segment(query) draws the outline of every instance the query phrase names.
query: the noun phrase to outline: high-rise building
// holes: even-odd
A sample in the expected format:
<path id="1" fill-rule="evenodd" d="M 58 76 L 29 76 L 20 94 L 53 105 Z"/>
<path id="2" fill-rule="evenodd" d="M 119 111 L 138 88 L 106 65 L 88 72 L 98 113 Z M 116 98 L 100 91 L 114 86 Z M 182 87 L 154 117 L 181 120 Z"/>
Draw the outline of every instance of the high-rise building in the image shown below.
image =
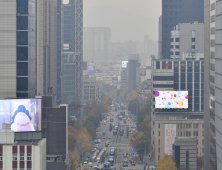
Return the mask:
<path id="1" fill-rule="evenodd" d="M 218 130 L 216 126 L 216 122 L 215 119 L 219 119 L 220 117 L 216 117 L 216 104 L 218 107 L 220 102 L 216 102 L 215 99 L 215 93 L 216 95 L 215 86 L 215 81 L 216 83 L 215 77 L 219 78 L 218 77 L 219 74 L 215 74 L 215 63 L 216 65 L 215 59 L 216 55 L 215 54 L 215 28 L 216 8 L 217 4 L 216 0 L 205 0 L 204 3 L 205 7 L 203 8 L 205 9 L 204 14 L 204 100 L 204 115 L 205 122 L 204 120 L 205 130 L 205 137 L 204 162 L 204 168 L 206 169 L 213 170 L 217 169 L 217 162 L 219 166 L 220 165 L 221 165 L 220 161 L 217 159 L 217 155 L 220 150 L 220 149 L 216 147 L 217 143 L 216 138 L 216 131 Z M 219 50 L 219 46 L 217 46 L 218 51 Z M 219 95 L 219 92 L 217 88 L 217 92 Z"/>
<path id="2" fill-rule="evenodd" d="M 0 44 L 1 48 L 0 59 L 0 75 L 1 79 L 0 84 L 0 98 L 29 98 L 33 97 L 37 94 L 43 94 L 43 70 L 42 66 L 43 60 L 43 46 L 42 48 L 43 40 L 43 5 L 42 1 L 20 0 L 14 0 L 8 1 L 0 0 L 0 6 L 1 16 L 0 25 L 3 27 L 0 27 Z"/>
<path id="3" fill-rule="evenodd" d="M 158 31 L 158 56 L 161 57 L 162 57 L 162 14 L 159 18 Z"/>
<path id="4" fill-rule="evenodd" d="M 184 53 L 189 53 L 190 56 L 195 55 L 195 53 L 204 53 L 204 24 L 202 23 L 195 22 L 191 24 L 189 23 L 181 23 L 177 25 L 173 28 L 175 29 L 171 31 L 171 58 L 178 58 L 182 59 L 182 58 L 184 55 Z"/>
<path id="5" fill-rule="evenodd" d="M 83 70 L 82 72 L 83 52 L 83 0 L 70 0 L 68 4 L 63 4 L 63 13 L 64 17 L 63 24 L 63 39 L 64 47 L 63 45 L 62 65 L 62 69 L 61 67 L 62 72 L 61 77 L 62 83 L 61 94 L 63 103 L 64 102 L 72 103 L 75 102 L 81 102 L 82 98 Z"/>
<path id="6" fill-rule="evenodd" d="M 57 74 L 57 68 L 58 70 L 57 64 L 57 60 L 58 56 L 57 55 L 61 56 L 61 47 L 58 46 L 58 42 L 61 46 L 61 28 L 59 31 L 59 27 L 61 27 L 61 20 L 60 18 L 60 23 L 57 23 L 57 18 L 61 17 L 61 11 L 57 11 L 57 0 L 44 0 L 44 29 L 44 94 L 47 95 L 53 95 L 53 103 L 56 104 L 57 102 Z M 57 45 L 59 49 L 60 49 L 60 51 L 57 51 Z M 59 39 L 57 41 L 57 37 L 58 35 Z M 59 72 L 59 76 L 60 78 L 60 74 Z"/>
<path id="7" fill-rule="evenodd" d="M 221 70 L 222 62 L 221 52 L 222 50 L 222 38 L 221 40 L 222 33 L 221 29 L 222 29 L 221 23 L 222 17 L 221 18 L 222 13 L 222 9 L 221 8 L 222 2 L 221 0 L 217 0 L 216 3 L 216 7 L 215 28 L 214 28 L 210 28 L 212 29 L 210 30 L 214 32 L 214 29 L 215 29 L 215 42 L 214 41 L 211 41 L 211 46 L 213 46 L 215 44 L 215 61 L 210 63 L 211 67 L 211 70 L 215 70 L 215 90 L 213 91 L 215 94 L 215 126 L 216 144 L 216 154 L 217 164 L 217 168 L 221 168 L 222 166 L 222 119 L 221 109 L 222 107 L 222 68 Z M 214 5 L 211 6 L 214 8 Z"/>
<path id="8" fill-rule="evenodd" d="M 128 90 L 131 91 L 135 90 L 136 92 L 138 89 L 138 73 L 137 69 L 139 66 L 139 55 L 137 54 L 130 54 L 129 56 L 129 60 L 127 64 L 127 68 L 128 72 L 127 77 L 127 82 Z"/>
<path id="9" fill-rule="evenodd" d="M 61 104 L 61 75 L 62 69 L 61 71 L 62 65 L 62 61 L 63 43 L 63 0 L 57 0 L 57 67 L 56 65 L 57 71 L 57 75 L 56 82 L 57 80 L 56 101 L 57 105 Z"/>
<path id="10" fill-rule="evenodd" d="M 84 41 L 83 39 L 84 53 L 84 60 L 89 61 L 108 61 L 113 59 L 111 57 L 110 59 L 111 51 L 111 29 L 108 27 L 84 27 L 83 30 L 83 35 Z"/>
<path id="11" fill-rule="evenodd" d="M 199 23 L 203 23 L 204 21 L 204 0 L 182 0 L 178 1 L 166 0 L 162 0 L 162 54 L 163 58 L 170 58 L 170 41 L 171 31 L 177 24 L 182 23 L 193 23 L 194 21 L 198 21 Z"/>
<path id="12" fill-rule="evenodd" d="M 203 93 L 204 95 L 203 89 L 204 83 L 203 85 L 204 77 L 204 65 L 203 58 L 196 56 L 196 58 L 191 58 L 187 57 L 185 60 L 175 59 L 153 59 L 152 64 L 151 81 L 152 95 L 151 120 L 151 144 L 154 149 L 155 141 L 154 137 L 156 134 L 155 121 L 160 120 L 167 120 L 186 119 L 184 118 L 191 119 L 204 119 L 204 104 Z M 171 110 L 165 109 L 155 109 L 155 91 L 188 91 L 188 108 L 184 110 L 172 109 Z"/>

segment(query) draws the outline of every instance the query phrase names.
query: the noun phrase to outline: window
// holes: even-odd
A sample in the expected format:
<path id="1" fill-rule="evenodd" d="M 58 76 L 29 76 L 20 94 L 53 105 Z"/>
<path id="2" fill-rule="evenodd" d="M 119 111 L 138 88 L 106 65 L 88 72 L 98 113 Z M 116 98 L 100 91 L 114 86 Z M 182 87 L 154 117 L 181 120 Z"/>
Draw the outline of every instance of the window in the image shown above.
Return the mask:
<path id="1" fill-rule="evenodd" d="M 28 61 L 28 47 L 17 47 L 17 61 Z"/>
<path id="2" fill-rule="evenodd" d="M 181 132 L 181 137 L 182 135 L 182 130 Z"/>
<path id="3" fill-rule="evenodd" d="M 194 128 L 198 129 L 198 124 L 194 124 Z"/>
<path id="4" fill-rule="evenodd" d="M 197 146 L 198 144 L 198 138 L 197 140 Z"/>
<path id="5" fill-rule="evenodd" d="M 158 125 L 158 128 L 160 128 L 160 122 Z"/>
<path id="6" fill-rule="evenodd" d="M 28 16 L 17 16 L 17 30 L 28 30 Z"/>
<path id="7" fill-rule="evenodd" d="M 176 38 L 176 42 L 180 42 L 180 38 Z"/>
<path id="8" fill-rule="evenodd" d="M 17 45 L 28 45 L 28 31 L 17 31 Z"/>
<path id="9" fill-rule="evenodd" d="M 175 48 L 178 49 L 180 48 L 180 45 L 175 45 Z"/>
<path id="10" fill-rule="evenodd" d="M 174 48 L 174 45 L 169 46 L 172 48 Z"/>
<path id="11" fill-rule="evenodd" d="M 202 136 L 204 136 L 204 131 L 202 131 Z"/>
<path id="12" fill-rule="evenodd" d="M 20 154 L 20 161 L 24 161 L 24 154 Z"/>
<path id="13" fill-rule="evenodd" d="M 190 125 L 186 124 L 186 128 L 190 127 L 188 126 Z"/>
<path id="14" fill-rule="evenodd" d="M 202 148 L 202 153 L 204 153 L 204 148 Z"/>
<path id="15" fill-rule="evenodd" d="M 160 69 L 160 61 L 156 61 L 156 69 Z"/>
<path id="16" fill-rule="evenodd" d="M 189 136 L 191 136 L 191 131 L 189 131 Z"/>
<path id="17" fill-rule="evenodd" d="M 195 49 L 195 45 L 192 45 L 192 49 Z"/>
<path id="18" fill-rule="evenodd" d="M 171 53 L 170 51 L 171 55 L 174 55 L 174 52 L 171 51 Z"/>
<path id="19" fill-rule="evenodd" d="M 158 143 L 160 146 L 160 139 L 158 139 Z"/>
<path id="20" fill-rule="evenodd" d="M 194 131 L 193 134 L 193 136 L 198 136 L 198 131 Z"/>
<path id="21" fill-rule="evenodd" d="M 202 141 L 202 145 L 204 145 L 204 138 Z"/>
<path id="22" fill-rule="evenodd" d="M 160 131 L 158 131 L 158 136 L 160 136 Z"/>
<path id="23" fill-rule="evenodd" d="M 171 42 L 174 42 L 174 38 L 171 38 Z"/>
<path id="24" fill-rule="evenodd" d="M 13 161 L 17 161 L 17 154 L 13 154 Z"/>
<path id="25" fill-rule="evenodd" d="M 189 151 L 186 151 L 186 169 L 190 168 L 189 167 Z"/>
<path id="26" fill-rule="evenodd" d="M 27 161 L 31 161 L 31 154 L 27 154 Z"/>
<path id="27" fill-rule="evenodd" d="M 160 153 L 160 148 L 158 148 L 158 153 Z"/>
<path id="28" fill-rule="evenodd" d="M 189 124 L 189 128 L 191 128 L 191 124 Z"/>
<path id="29" fill-rule="evenodd" d="M 187 132 L 186 130 L 186 136 L 190 135 L 189 134 L 188 130 Z"/>
<path id="30" fill-rule="evenodd" d="M 17 77 L 17 91 L 28 91 L 28 77 Z"/>
<path id="31" fill-rule="evenodd" d="M 28 14 L 28 0 L 17 0 L 17 14 Z"/>
<path id="32" fill-rule="evenodd" d="M 17 62 L 17 76 L 28 76 L 28 62 Z"/>
<path id="33" fill-rule="evenodd" d="M 175 55 L 180 55 L 180 52 L 175 52 Z"/>
<path id="34" fill-rule="evenodd" d="M 192 42 L 195 42 L 195 38 L 192 38 Z"/>
<path id="35" fill-rule="evenodd" d="M 0 156 L 0 161 L 3 161 L 3 157 L 1 153 Z"/>

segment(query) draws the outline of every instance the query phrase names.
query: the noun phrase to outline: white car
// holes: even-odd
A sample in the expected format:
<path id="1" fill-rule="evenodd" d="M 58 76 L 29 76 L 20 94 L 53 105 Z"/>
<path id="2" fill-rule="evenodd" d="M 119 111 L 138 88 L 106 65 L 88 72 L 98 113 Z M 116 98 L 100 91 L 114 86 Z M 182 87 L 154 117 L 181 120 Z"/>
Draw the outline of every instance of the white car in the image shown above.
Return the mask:
<path id="1" fill-rule="evenodd" d="M 93 167 L 95 169 L 97 169 L 98 165 L 96 164 L 94 164 Z"/>
<path id="2" fill-rule="evenodd" d="M 92 162 L 89 162 L 88 165 L 88 167 L 92 167 L 93 163 L 92 165 Z"/>
<path id="3" fill-rule="evenodd" d="M 95 147 L 98 148 L 98 144 L 95 144 Z"/>
<path id="4" fill-rule="evenodd" d="M 106 125 L 106 121 L 104 121 L 104 125 Z"/>
<path id="5" fill-rule="evenodd" d="M 85 160 L 83 164 L 88 164 L 87 160 L 86 162 Z"/>
<path id="6" fill-rule="evenodd" d="M 101 143 L 101 141 L 102 140 L 98 139 L 98 143 Z"/>

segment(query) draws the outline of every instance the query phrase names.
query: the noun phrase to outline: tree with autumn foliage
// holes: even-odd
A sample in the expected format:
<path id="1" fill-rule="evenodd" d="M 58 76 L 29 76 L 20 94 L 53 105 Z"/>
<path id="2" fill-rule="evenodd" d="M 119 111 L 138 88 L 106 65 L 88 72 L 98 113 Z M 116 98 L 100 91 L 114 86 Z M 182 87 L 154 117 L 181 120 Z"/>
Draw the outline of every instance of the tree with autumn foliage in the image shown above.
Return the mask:
<path id="1" fill-rule="evenodd" d="M 159 160 L 157 164 L 157 168 L 155 169 L 160 170 L 177 170 L 176 166 L 175 165 L 175 161 L 174 163 L 172 159 L 168 154 L 164 154 Z"/>
<path id="2" fill-rule="evenodd" d="M 75 154 L 70 151 L 69 150 L 69 154 L 71 161 L 70 161 L 71 163 L 70 167 L 71 165 L 71 170 L 76 170 L 76 169 L 78 166 L 78 162 L 79 160 L 78 155 L 76 152 Z"/>
<path id="3" fill-rule="evenodd" d="M 76 147 L 79 151 L 79 152 L 83 151 L 84 152 L 88 152 L 92 149 L 91 146 L 92 137 L 91 137 L 86 128 L 82 128 L 82 129 L 79 133 L 77 143 L 77 147 Z"/>
<path id="4" fill-rule="evenodd" d="M 130 136 L 130 142 L 131 146 L 137 149 L 137 153 L 139 154 L 141 160 L 143 160 L 143 157 L 145 153 L 145 141 L 146 143 L 146 153 L 148 153 L 150 144 L 150 138 L 148 138 L 141 130 L 140 132 L 134 133 L 134 134 Z"/>
<path id="5" fill-rule="evenodd" d="M 69 142 L 68 149 L 71 151 L 73 151 L 76 145 L 78 138 L 79 133 L 74 127 L 70 126 L 68 128 L 68 144 Z"/>

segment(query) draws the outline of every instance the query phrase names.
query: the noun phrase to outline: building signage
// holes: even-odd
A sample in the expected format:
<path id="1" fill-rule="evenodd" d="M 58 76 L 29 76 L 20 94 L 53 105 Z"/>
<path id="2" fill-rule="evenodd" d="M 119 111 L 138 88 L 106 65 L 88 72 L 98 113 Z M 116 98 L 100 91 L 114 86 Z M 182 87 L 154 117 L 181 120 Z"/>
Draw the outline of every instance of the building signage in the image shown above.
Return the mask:
<path id="1" fill-rule="evenodd" d="M 122 68 L 127 68 L 128 61 L 122 61 Z"/>
<path id="2" fill-rule="evenodd" d="M 164 142 L 164 153 L 169 154 L 167 155 L 171 155 L 173 154 L 172 147 L 175 141 L 176 133 L 176 124 L 165 124 L 165 128 L 164 133 L 165 131 Z"/>

